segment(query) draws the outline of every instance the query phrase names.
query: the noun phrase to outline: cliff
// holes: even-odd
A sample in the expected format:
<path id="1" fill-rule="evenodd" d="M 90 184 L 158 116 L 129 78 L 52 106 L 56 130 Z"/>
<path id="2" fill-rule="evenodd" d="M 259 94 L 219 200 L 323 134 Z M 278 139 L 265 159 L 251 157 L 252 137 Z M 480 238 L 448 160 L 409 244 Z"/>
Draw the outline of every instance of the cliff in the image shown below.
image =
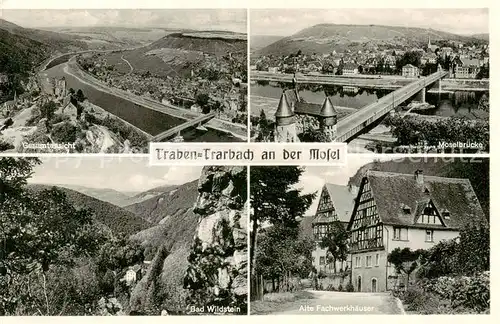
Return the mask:
<path id="1" fill-rule="evenodd" d="M 211 306 L 231 307 L 237 314 L 247 314 L 247 216 L 245 204 L 247 197 L 247 176 L 245 167 L 212 167 L 204 168 L 198 184 L 199 195 L 195 205 L 194 212 L 200 217 L 189 259 L 189 264 L 184 281 L 184 288 L 189 290 L 188 297 L 188 306 L 204 306 L 204 313 Z"/>
<path id="2" fill-rule="evenodd" d="M 247 188 L 246 167 L 216 167 L 212 166 L 203 168 L 193 196 L 182 195 L 182 201 L 172 202 L 161 208 L 156 207 L 153 219 L 157 221 L 169 216 L 165 222 L 148 231 L 140 232 L 140 236 L 148 237 L 155 236 L 154 240 L 159 246 L 146 274 L 132 291 L 128 310 L 130 314 L 159 315 L 163 312 L 170 314 L 203 313 L 225 313 L 233 310 L 237 313 L 247 314 L 247 213 L 244 206 L 247 199 Z M 173 212 L 187 204 L 193 206 L 189 211 L 180 213 Z M 209 306 L 232 308 L 225 311 L 210 311 Z M 174 196 L 180 192 L 175 190 Z M 161 199 L 155 196 L 154 200 Z M 151 210 L 145 207 L 144 211 Z"/>

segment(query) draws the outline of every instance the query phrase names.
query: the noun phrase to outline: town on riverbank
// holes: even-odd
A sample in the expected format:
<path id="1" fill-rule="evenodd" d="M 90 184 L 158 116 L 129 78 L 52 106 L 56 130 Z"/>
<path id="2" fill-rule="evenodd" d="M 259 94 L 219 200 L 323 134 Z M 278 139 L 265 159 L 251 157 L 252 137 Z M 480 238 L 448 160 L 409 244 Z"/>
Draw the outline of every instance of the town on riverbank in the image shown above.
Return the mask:
<path id="1" fill-rule="evenodd" d="M 250 56 L 251 134 L 253 141 L 323 142 L 338 141 L 348 142 L 350 152 L 404 153 L 431 152 L 485 152 L 489 150 L 489 41 L 487 35 L 474 35 L 450 32 L 433 28 L 406 27 L 359 24 L 335 24 L 326 22 L 327 12 L 320 16 L 323 23 L 308 26 L 292 34 L 284 32 L 285 26 L 262 27 L 266 16 L 277 14 L 276 10 L 253 10 L 251 17 L 251 52 Z M 357 16 L 356 10 L 345 10 L 345 16 Z M 423 10 L 422 15 L 432 15 L 432 10 Z M 455 13 L 449 11 L 442 13 L 452 18 Z M 270 36 L 274 29 L 283 36 Z M 319 13 L 314 10 L 310 10 L 311 18 Z M 298 12 L 292 11 L 286 14 L 293 17 Z"/>
<path id="2" fill-rule="evenodd" d="M 245 10 L 235 10 L 231 28 L 225 26 L 219 30 L 202 30 L 203 26 L 189 27 L 130 28 L 109 26 L 91 29 L 69 26 L 38 29 L 24 28 L 6 20 L 1 20 L 0 28 L 2 40 L 12 45 L 1 57 L 0 78 L 0 152 L 45 153 L 70 152 L 91 153 L 147 153 L 149 141 L 222 142 L 247 141 L 247 60 L 246 17 Z M 2 18 L 16 20 L 22 15 L 16 10 L 6 13 Z M 23 46 L 31 47 L 35 50 L 24 55 Z M 194 17 L 205 13 L 192 11 Z M 172 14 L 162 10 L 162 16 Z M 214 11 L 214 17 L 220 14 Z"/>

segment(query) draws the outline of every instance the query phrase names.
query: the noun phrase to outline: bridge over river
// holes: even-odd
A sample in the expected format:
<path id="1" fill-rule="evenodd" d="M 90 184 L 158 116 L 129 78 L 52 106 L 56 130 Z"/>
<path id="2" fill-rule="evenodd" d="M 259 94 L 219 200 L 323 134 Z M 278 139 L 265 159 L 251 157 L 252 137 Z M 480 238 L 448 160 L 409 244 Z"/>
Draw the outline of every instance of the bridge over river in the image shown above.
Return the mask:
<path id="1" fill-rule="evenodd" d="M 246 140 L 247 136 L 246 126 L 227 122 L 217 122 L 215 114 L 203 114 L 169 104 L 164 104 L 151 99 L 145 98 L 117 88 L 111 87 L 80 69 L 76 62 L 75 53 L 65 53 L 43 63 L 40 75 L 40 81 L 48 80 L 50 74 L 44 68 L 54 66 L 54 61 L 67 58 L 60 66 L 59 73 L 66 77 L 67 81 L 80 84 L 76 88 L 85 87 L 87 93 L 92 90 L 90 95 L 96 93 L 95 104 L 102 107 L 110 112 L 151 135 L 152 140 L 164 140 L 174 135 L 180 135 L 181 131 L 187 131 L 192 132 L 194 126 L 199 126 L 203 123 L 211 122 L 205 125 L 211 135 L 206 135 L 211 139 L 207 141 L 221 141 L 213 137 L 220 136 L 222 141 L 237 141 Z M 110 98 L 103 107 L 103 97 L 105 93 Z M 97 52 L 95 51 L 84 51 L 78 53 Z M 159 117 L 163 114 L 169 118 Z M 164 123 L 162 128 L 162 119 Z"/>
<path id="2" fill-rule="evenodd" d="M 420 78 L 405 77 L 398 75 L 383 75 L 379 76 L 375 75 L 351 75 L 347 76 L 323 74 L 306 74 L 297 73 L 295 77 L 296 83 L 313 84 L 319 84 L 358 87 L 368 89 L 379 89 L 394 90 L 409 85 Z M 489 79 L 483 79 L 479 80 L 473 79 L 456 79 L 450 78 L 441 80 L 440 84 L 436 84 L 435 88 L 430 90 L 431 92 L 452 91 L 489 91 Z M 287 82 L 288 83 L 293 82 L 294 74 L 274 73 L 262 71 L 251 71 L 250 76 L 251 81 Z"/>
<path id="3" fill-rule="evenodd" d="M 354 113 L 341 120 L 337 123 L 337 142 L 347 142 L 354 137 L 364 129 L 385 115 L 406 100 L 419 93 L 420 99 L 425 102 L 425 95 L 426 87 L 429 86 L 443 78 L 447 75 L 447 71 L 438 71 L 424 78 L 417 79 L 413 82 L 392 92 L 373 103 L 366 106 Z"/>
<path id="4" fill-rule="evenodd" d="M 213 113 L 206 114 L 199 116 L 180 125 L 176 126 L 157 135 L 152 138 L 152 142 L 160 142 L 173 136 L 180 136 L 181 131 L 191 127 L 196 126 L 201 127 L 202 123 L 211 119 L 215 117 L 215 113 L 211 112 Z"/>

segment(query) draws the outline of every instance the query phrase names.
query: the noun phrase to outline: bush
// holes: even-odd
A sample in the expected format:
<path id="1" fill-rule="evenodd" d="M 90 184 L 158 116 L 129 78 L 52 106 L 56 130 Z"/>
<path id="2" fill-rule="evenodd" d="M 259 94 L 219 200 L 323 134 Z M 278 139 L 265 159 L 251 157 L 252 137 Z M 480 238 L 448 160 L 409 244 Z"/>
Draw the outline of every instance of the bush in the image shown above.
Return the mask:
<path id="1" fill-rule="evenodd" d="M 343 287 L 342 284 L 339 284 L 338 291 L 341 292 L 343 291 Z"/>
<path id="2" fill-rule="evenodd" d="M 317 277 L 319 279 L 326 278 L 326 275 L 324 271 L 322 270 L 320 270 Z"/>
<path id="3" fill-rule="evenodd" d="M 328 291 L 337 291 L 337 290 L 334 286 L 333 284 L 329 284 L 326 289 Z"/>
<path id="4" fill-rule="evenodd" d="M 349 281 L 349 282 L 346 286 L 346 291 L 349 292 L 354 292 L 354 287 L 351 281 Z"/>
<path id="5" fill-rule="evenodd" d="M 426 286 L 427 290 L 432 292 L 444 299 L 450 300 L 452 308 L 464 308 L 480 312 L 487 310 L 490 306 L 490 281 L 489 272 L 484 272 L 471 277 L 464 276 L 458 277 L 441 277 L 435 280 L 430 281 Z"/>
<path id="6" fill-rule="evenodd" d="M 385 123 L 391 127 L 391 133 L 398 139 L 397 143 L 400 145 L 415 145 L 422 142 L 426 142 L 430 145 L 437 145 L 441 142 L 473 142 L 482 143 L 484 148 L 488 151 L 489 145 L 489 122 L 480 120 L 469 120 L 465 118 L 456 118 L 454 117 L 432 121 L 418 116 L 406 116 L 394 115 L 386 118 Z"/>
<path id="7" fill-rule="evenodd" d="M 0 152 L 3 151 L 11 149 L 13 149 L 16 147 L 10 143 L 0 140 Z"/>
<path id="8" fill-rule="evenodd" d="M 398 296 L 407 306 L 407 310 L 417 312 L 420 314 L 435 314 L 439 312 L 438 310 L 440 306 L 439 298 L 436 296 L 427 292 L 419 286 L 410 288 L 406 291 L 402 292 L 400 296 Z"/>
<path id="9" fill-rule="evenodd" d="M 57 108 L 56 104 L 52 101 L 49 101 L 41 106 L 40 110 L 42 119 L 43 118 L 47 118 L 48 120 L 52 119 Z"/>
<path id="10" fill-rule="evenodd" d="M 60 124 L 55 125 L 51 133 L 52 139 L 57 143 L 73 143 L 76 141 L 77 135 L 77 127 L 68 122 L 65 122 Z"/>
<path id="11" fill-rule="evenodd" d="M 71 120 L 69 119 L 71 118 L 67 115 L 61 114 L 57 114 L 59 115 L 55 115 L 51 121 L 52 124 L 57 124 L 63 122 Z"/>

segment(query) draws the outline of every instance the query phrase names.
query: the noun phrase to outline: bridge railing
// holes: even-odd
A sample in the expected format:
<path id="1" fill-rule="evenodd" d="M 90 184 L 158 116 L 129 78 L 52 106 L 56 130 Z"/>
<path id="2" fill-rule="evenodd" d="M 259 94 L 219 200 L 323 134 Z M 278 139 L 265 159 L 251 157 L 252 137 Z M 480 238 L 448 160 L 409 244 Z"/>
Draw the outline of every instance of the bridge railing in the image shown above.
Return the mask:
<path id="1" fill-rule="evenodd" d="M 346 140 L 357 132 L 357 128 L 368 122 L 372 122 L 383 116 L 397 105 L 403 102 L 416 93 L 430 84 L 431 84 L 448 74 L 444 71 L 439 71 L 425 78 L 416 81 L 392 92 L 379 100 L 364 107 L 355 113 L 350 115 L 339 121 L 338 128 L 342 128 L 344 125 L 348 125 L 353 120 L 361 117 L 360 122 L 351 127 L 346 131 L 338 136 L 337 140 L 342 141 Z M 378 107 L 381 107 L 371 115 L 369 112 L 371 110 Z M 388 101 L 387 100 L 392 97 L 392 100 Z"/>

